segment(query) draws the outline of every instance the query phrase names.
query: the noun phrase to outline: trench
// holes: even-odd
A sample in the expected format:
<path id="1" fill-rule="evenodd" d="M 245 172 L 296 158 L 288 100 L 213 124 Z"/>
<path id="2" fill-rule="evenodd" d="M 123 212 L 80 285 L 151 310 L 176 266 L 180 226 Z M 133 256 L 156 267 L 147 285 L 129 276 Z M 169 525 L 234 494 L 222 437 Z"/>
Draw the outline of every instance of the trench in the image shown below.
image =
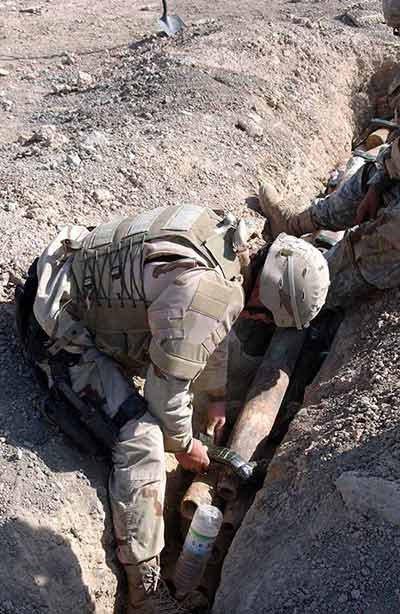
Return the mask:
<path id="1" fill-rule="evenodd" d="M 336 336 L 341 334 L 341 325 L 345 312 L 322 311 L 308 329 L 302 350 L 296 362 L 285 394 L 270 434 L 257 449 L 257 460 L 262 460 L 264 470 L 268 473 L 268 466 L 289 430 L 292 421 L 302 407 L 307 389 L 318 376 L 320 370 L 331 350 Z M 260 477 L 258 484 L 250 487 L 241 486 L 236 497 L 231 491 L 216 487 L 228 473 L 213 464 L 208 475 L 197 480 L 206 488 L 209 498 L 207 502 L 217 506 L 224 513 L 224 522 L 202 580 L 196 591 L 185 602 L 198 614 L 211 612 L 213 602 L 219 587 L 224 559 L 229 556 L 231 544 L 236 534 L 240 533 L 241 524 L 263 482 Z M 366 141 L 367 135 L 381 126 L 371 127 L 371 119 L 377 118 L 387 121 L 394 121 L 393 114 L 387 94 L 390 85 L 399 68 L 399 64 L 388 62 L 377 68 L 369 79 L 361 78 L 354 85 L 348 101 L 351 110 L 352 124 L 346 127 L 353 133 L 352 149 L 376 152 L 381 134 Z M 173 486 L 167 494 L 166 523 L 166 547 L 162 556 L 164 575 L 172 584 L 175 566 L 193 515 L 198 505 L 192 499 L 184 500 L 193 478 L 174 467 L 170 474 L 169 486 Z M 242 372 L 233 372 L 229 367 L 229 388 L 235 389 L 229 398 L 228 407 L 227 438 L 235 423 L 245 402 L 246 392 L 251 386 L 273 333 L 273 329 L 256 323 L 246 326 L 239 321 L 235 327 L 236 336 L 241 339 L 246 355 L 251 356 L 251 368 L 246 363 Z M 333 186 L 338 175 L 343 168 L 337 158 L 332 160 L 331 179 L 327 181 L 327 191 L 331 180 Z M 200 415 L 204 409 L 205 400 L 201 395 L 201 382 L 195 397 L 195 407 Z M 394 131 L 389 129 L 385 137 L 393 138 Z M 238 395 L 237 381 L 242 389 L 242 396 Z M 348 158 L 353 153 L 349 149 Z"/>

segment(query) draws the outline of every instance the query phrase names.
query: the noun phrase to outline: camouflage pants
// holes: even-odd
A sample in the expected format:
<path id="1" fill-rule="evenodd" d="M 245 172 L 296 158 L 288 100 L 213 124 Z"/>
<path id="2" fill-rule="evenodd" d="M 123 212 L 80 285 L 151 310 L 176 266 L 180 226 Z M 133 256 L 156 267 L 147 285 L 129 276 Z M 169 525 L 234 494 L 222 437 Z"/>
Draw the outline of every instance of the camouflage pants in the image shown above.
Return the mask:
<path id="1" fill-rule="evenodd" d="M 348 229 L 343 240 L 326 253 L 331 275 L 331 284 L 326 303 L 328 307 L 345 307 L 357 299 L 377 289 L 381 290 L 400 286 L 400 187 L 395 186 L 384 194 L 383 203 L 376 220 L 354 227 L 357 209 L 368 189 L 368 181 L 376 171 L 374 164 L 366 163 L 334 192 L 326 197 L 315 201 L 311 207 L 311 217 L 318 228 L 334 230 Z"/>
<path id="2" fill-rule="evenodd" d="M 159 556 L 164 547 L 164 518 L 163 520 L 166 475 L 163 436 L 160 427 L 150 414 L 146 413 L 141 419 L 128 421 L 120 431 L 119 441 L 113 452 L 113 469 L 110 476 L 109 489 L 115 534 L 117 541 L 118 558 L 122 564 L 137 564 Z"/>
<path id="3" fill-rule="evenodd" d="M 156 419 L 147 412 L 137 419 L 130 419 L 120 428 L 118 439 L 112 451 L 113 466 L 109 480 L 109 490 L 118 558 L 122 564 L 133 565 L 158 557 L 164 546 L 164 532 L 163 509 L 166 477 L 163 434 Z M 67 367 L 71 386 L 74 392 L 81 398 L 89 402 L 100 411 L 104 411 L 109 418 L 114 418 L 120 405 L 134 393 L 133 381 L 125 375 L 119 365 L 98 350 L 91 341 L 90 333 L 84 327 L 79 327 L 79 332 L 67 346 L 63 346 L 64 351 L 73 358 L 73 365 Z M 52 384 L 51 360 L 48 356 L 36 364 L 46 373 L 51 388 Z M 64 327 L 60 321 L 60 329 L 68 328 L 68 322 Z M 65 312 L 65 319 L 70 317 Z"/>

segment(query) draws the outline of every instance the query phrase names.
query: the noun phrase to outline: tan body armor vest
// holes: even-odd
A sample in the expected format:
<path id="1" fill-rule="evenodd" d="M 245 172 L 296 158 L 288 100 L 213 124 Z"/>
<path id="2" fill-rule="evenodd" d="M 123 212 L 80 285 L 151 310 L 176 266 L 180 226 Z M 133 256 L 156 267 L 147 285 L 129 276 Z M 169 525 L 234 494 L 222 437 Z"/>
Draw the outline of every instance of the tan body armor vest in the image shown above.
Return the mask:
<path id="1" fill-rule="evenodd" d="M 242 300 L 240 264 L 232 247 L 232 229 L 211 210 L 193 206 L 173 206 L 145 212 L 137 216 L 102 224 L 87 235 L 75 252 L 72 267 L 74 281 L 72 293 L 72 308 L 94 336 L 97 347 L 127 367 L 132 372 L 149 363 L 148 353 L 151 337 L 147 314 L 149 303 L 143 281 L 145 264 L 150 261 L 189 258 L 198 261 L 199 265 L 219 272 L 221 279 L 220 295 L 214 298 L 223 305 L 234 299 L 236 304 Z M 179 368 L 176 374 L 190 378 L 194 375 L 194 370 Z M 218 293 L 214 285 L 210 292 L 210 297 Z M 178 356 L 181 366 L 185 356 Z M 169 370 L 174 374 L 174 364 Z M 200 290 L 204 296 L 204 287 Z"/>

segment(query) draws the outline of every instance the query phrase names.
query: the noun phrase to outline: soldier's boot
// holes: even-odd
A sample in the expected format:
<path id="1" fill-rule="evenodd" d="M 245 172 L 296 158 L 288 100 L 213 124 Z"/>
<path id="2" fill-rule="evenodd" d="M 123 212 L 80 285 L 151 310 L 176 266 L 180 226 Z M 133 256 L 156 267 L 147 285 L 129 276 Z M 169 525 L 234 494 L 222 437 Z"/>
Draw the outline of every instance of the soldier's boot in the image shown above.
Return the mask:
<path id="1" fill-rule="evenodd" d="M 160 570 L 157 559 L 152 560 L 136 565 L 129 565 L 125 566 L 128 583 L 128 603 L 127 614 L 186 614 L 187 612 L 173 597 L 165 583 L 160 578 Z"/>
<path id="2" fill-rule="evenodd" d="M 261 179 L 259 187 L 259 205 L 263 214 L 267 219 L 268 223 L 264 230 L 264 235 L 269 235 L 275 239 L 281 232 L 298 237 L 317 231 L 319 228 L 312 219 L 310 208 L 298 214 L 292 213 L 288 210 L 285 204 L 281 199 L 273 184 Z"/>
<path id="3" fill-rule="evenodd" d="M 156 558 L 136 565 L 125 565 L 125 571 L 127 576 L 128 588 L 128 605 L 127 614 L 153 614 L 154 611 L 151 607 L 151 599 L 156 592 L 160 574 L 160 569 Z"/>

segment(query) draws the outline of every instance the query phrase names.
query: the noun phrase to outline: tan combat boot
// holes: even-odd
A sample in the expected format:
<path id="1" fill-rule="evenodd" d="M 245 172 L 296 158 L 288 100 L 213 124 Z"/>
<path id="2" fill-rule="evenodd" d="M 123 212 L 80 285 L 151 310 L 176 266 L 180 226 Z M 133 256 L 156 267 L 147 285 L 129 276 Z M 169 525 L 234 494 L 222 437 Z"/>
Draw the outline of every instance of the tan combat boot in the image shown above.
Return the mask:
<path id="1" fill-rule="evenodd" d="M 311 216 L 310 208 L 298 214 L 292 213 L 287 209 L 274 186 L 270 183 L 264 180 L 260 180 L 259 191 L 259 206 L 262 213 L 268 220 L 264 229 L 263 236 L 270 235 L 273 239 L 283 232 L 292 236 L 300 237 L 306 234 L 315 232 L 318 228 L 314 223 Z"/>
<path id="2" fill-rule="evenodd" d="M 188 612 L 174 599 L 164 581 L 160 579 L 160 570 L 157 559 L 152 559 L 151 561 L 145 562 L 138 565 L 131 565 L 125 566 L 128 583 L 128 603 L 127 614 L 188 614 Z"/>
<path id="3" fill-rule="evenodd" d="M 160 574 L 160 569 L 156 559 L 136 565 L 128 565 L 124 567 L 127 575 L 128 587 L 128 603 L 127 614 L 154 614 L 155 612 L 151 604 L 151 599 L 156 591 Z"/>

